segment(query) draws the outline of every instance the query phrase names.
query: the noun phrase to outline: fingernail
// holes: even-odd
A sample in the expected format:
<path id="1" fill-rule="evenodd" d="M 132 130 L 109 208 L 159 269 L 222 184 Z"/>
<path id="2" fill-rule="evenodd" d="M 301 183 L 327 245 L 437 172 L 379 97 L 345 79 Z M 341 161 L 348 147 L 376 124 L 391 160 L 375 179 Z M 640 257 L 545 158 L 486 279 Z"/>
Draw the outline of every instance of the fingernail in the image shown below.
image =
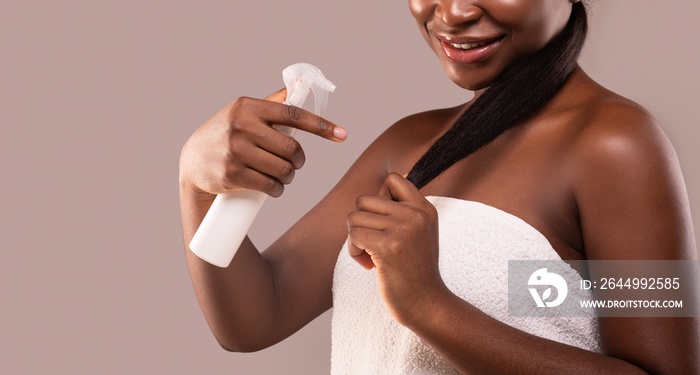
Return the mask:
<path id="1" fill-rule="evenodd" d="M 333 135 L 337 138 L 343 140 L 347 138 L 347 134 L 346 130 L 341 127 L 337 126 L 336 126 L 333 131 Z"/>

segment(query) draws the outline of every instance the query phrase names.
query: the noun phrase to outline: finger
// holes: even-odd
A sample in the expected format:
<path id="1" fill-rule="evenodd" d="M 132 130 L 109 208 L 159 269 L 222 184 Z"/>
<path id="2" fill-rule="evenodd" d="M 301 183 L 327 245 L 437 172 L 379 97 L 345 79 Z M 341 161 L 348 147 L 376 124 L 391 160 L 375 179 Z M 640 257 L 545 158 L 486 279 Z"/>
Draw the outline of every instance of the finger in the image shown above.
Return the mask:
<path id="1" fill-rule="evenodd" d="M 335 141 L 344 141 L 347 137 L 347 133 L 345 129 L 321 117 L 307 111 L 301 108 L 285 104 L 273 103 L 267 103 L 273 106 L 267 113 L 264 119 L 269 125 L 282 125 L 294 128 L 323 137 L 324 138 Z"/>
<path id="2" fill-rule="evenodd" d="M 396 201 L 401 202 L 407 201 L 412 202 L 410 201 L 420 202 L 425 201 L 425 198 L 419 190 L 412 183 L 402 176 L 393 172 L 388 174 L 384 181 L 380 190 L 379 196 Z"/>
<path id="3" fill-rule="evenodd" d="M 372 243 L 376 243 L 381 232 L 369 229 L 360 228 L 354 227 L 356 228 L 350 228 L 348 232 L 348 251 L 351 257 L 363 267 L 368 270 L 372 269 L 375 265 L 370 254 L 372 251 L 370 247 Z"/>
<path id="4" fill-rule="evenodd" d="M 375 196 L 369 195 L 362 195 L 357 198 L 355 204 L 356 210 L 361 211 L 367 212 L 375 214 L 389 216 L 397 209 L 396 204 L 398 203 L 384 197 Z"/>
<path id="5" fill-rule="evenodd" d="M 370 270 L 375 267 L 375 265 L 371 257 L 367 252 L 363 251 L 357 255 L 352 257 L 357 263 L 367 270 Z"/>
<path id="6" fill-rule="evenodd" d="M 277 179 L 262 173 L 252 168 L 246 168 L 238 172 L 239 175 L 239 179 L 245 182 L 239 186 L 231 187 L 240 189 L 260 191 L 272 197 L 280 197 L 284 190 L 284 185 Z"/>
<path id="7" fill-rule="evenodd" d="M 368 212 L 360 211 L 354 211 L 349 213 L 346 219 L 347 224 L 348 228 L 362 228 L 375 230 L 382 231 L 388 228 L 390 224 L 391 219 L 387 216 Z"/>
<path id="8" fill-rule="evenodd" d="M 271 94 L 264 98 L 264 100 L 273 101 L 273 102 L 282 103 L 286 100 L 286 96 L 287 92 L 285 87 Z"/>
<path id="9" fill-rule="evenodd" d="M 259 133 L 255 138 L 255 144 L 259 147 L 279 157 L 289 161 L 294 165 L 295 169 L 299 169 L 305 164 L 305 155 L 300 143 L 292 137 L 288 136 L 268 127 L 253 131 Z"/>
<path id="10" fill-rule="evenodd" d="M 295 175 L 295 166 L 289 161 L 279 157 L 264 150 L 256 148 L 251 151 L 252 155 L 244 164 L 248 167 L 276 179 L 283 184 L 287 184 L 291 183 Z"/>

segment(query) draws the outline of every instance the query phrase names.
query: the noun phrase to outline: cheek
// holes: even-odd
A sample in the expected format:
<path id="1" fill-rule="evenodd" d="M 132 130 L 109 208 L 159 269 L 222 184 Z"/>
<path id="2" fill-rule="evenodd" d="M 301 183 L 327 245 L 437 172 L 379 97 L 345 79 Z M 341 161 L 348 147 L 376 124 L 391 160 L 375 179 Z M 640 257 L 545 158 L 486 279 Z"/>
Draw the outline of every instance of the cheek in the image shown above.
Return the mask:
<path id="1" fill-rule="evenodd" d="M 523 0 L 519 1 L 515 0 L 506 0 L 500 2 L 502 9 L 500 21 L 513 32 L 514 41 L 524 50 L 529 51 L 539 50 L 545 45 L 559 32 L 564 28 L 571 12 L 571 7 L 569 1 L 565 0 Z"/>
<path id="2" fill-rule="evenodd" d="M 421 33 L 428 44 L 430 44 L 430 37 L 426 29 L 426 24 L 430 19 L 433 13 L 435 6 L 435 0 L 409 0 L 408 2 L 410 11 L 415 19 Z"/>
<path id="3" fill-rule="evenodd" d="M 408 2 L 411 13 L 418 23 L 422 25 L 429 19 L 432 7 L 434 9 L 434 0 L 409 0 Z"/>

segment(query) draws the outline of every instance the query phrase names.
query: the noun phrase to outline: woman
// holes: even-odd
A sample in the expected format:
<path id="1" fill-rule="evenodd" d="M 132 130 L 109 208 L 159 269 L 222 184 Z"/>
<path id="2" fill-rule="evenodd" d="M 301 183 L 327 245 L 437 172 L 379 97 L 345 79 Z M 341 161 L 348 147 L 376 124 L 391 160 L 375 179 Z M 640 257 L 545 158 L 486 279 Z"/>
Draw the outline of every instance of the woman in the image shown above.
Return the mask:
<path id="1" fill-rule="evenodd" d="M 527 250 L 564 259 L 697 259 L 686 192 L 673 149 L 654 120 L 642 108 L 594 83 L 575 63 L 586 33 L 585 6 L 576 0 L 457 1 L 411 0 L 409 6 L 426 40 L 437 55 L 449 77 L 461 87 L 475 92 L 475 98 L 464 105 L 409 116 L 390 127 L 364 152 L 330 193 L 262 254 L 246 238 L 228 269 L 214 268 L 187 251 L 188 264 L 199 303 L 218 342 L 229 351 L 255 351 L 278 343 L 334 305 L 333 373 L 434 372 L 493 373 L 700 373 L 697 320 L 689 318 L 602 318 L 573 333 L 589 333 L 584 340 L 568 342 L 554 338 L 546 331 L 534 331 L 503 321 L 477 308 L 472 298 L 455 291 L 460 281 L 439 262 L 451 246 L 473 246 L 500 252 L 493 239 L 521 234 L 504 224 L 517 219 L 533 238 L 545 238 Z M 299 143 L 271 129 L 270 124 L 285 124 L 337 142 L 346 139 L 345 129 L 305 111 L 280 104 L 286 94 L 282 90 L 263 100 L 239 98 L 198 129 L 183 147 L 180 170 L 180 189 L 184 239 L 188 244 L 217 192 L 250 188 L 278 197 L 305 160 Z M 481 243 L 464 245 L 455 240 L 451 230 L 443 228 L 444 219 L 467 223 L 459 231 L 473 231 L 471 217 L 479 212 L 494 216 L 497 224 Z M 348 306 L 361 306 L 362 312 L 352 311 Z"/>

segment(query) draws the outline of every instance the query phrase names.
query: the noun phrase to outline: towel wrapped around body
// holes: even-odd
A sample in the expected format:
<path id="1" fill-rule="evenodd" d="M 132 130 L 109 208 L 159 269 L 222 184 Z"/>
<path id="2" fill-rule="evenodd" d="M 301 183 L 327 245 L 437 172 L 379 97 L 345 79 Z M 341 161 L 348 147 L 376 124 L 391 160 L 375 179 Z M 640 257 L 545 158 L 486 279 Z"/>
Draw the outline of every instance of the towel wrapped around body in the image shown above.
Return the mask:
<path id="1" fill-rule="evenodd" d="M 537 230 L 519 218 L 496 208 L 481 203 L 446 197 L 429 196 L 428 200 L 437 208 L 439 220 L 440 246 L 439 266 L 442 278 L 451 291 L 492 317 L 516 328 L 535 335 L 595 352 L 601 352 L 597 323 L 594 317 L 514 317 L 508 315 L 508 260 L 557 260 L 561 259 L 545 237 Z M 375 270 L 366 271 L 349 256 L 346 243 L 341 251 L 335 268 L 333 284 L 333 304 L 331 373 L 335 375 L 346 374 L 458 374 L 456 370 L 410 330 L 394 321 L 381 299 Z"/>

